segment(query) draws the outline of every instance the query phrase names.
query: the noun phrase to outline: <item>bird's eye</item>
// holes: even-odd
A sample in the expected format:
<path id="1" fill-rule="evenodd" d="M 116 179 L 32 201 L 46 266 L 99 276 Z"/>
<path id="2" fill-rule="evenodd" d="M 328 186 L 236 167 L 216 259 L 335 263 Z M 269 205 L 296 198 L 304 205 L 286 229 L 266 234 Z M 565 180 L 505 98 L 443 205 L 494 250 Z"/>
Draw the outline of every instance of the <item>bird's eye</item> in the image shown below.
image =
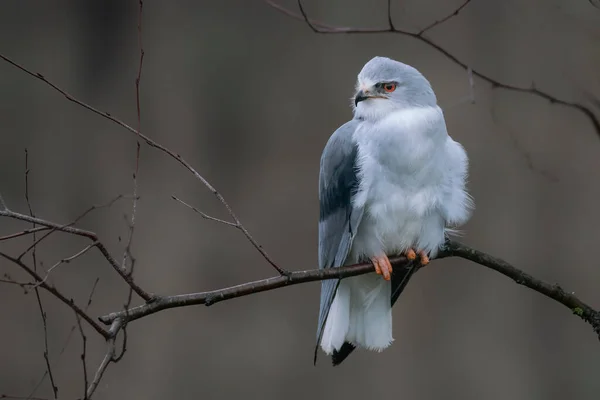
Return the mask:
<path id="1" fill-rule="evenodd" d="M 383 86 L 384 91 L 390 93 L 396 90 L 396 84 L 394 83 L 385 83 Z"/>

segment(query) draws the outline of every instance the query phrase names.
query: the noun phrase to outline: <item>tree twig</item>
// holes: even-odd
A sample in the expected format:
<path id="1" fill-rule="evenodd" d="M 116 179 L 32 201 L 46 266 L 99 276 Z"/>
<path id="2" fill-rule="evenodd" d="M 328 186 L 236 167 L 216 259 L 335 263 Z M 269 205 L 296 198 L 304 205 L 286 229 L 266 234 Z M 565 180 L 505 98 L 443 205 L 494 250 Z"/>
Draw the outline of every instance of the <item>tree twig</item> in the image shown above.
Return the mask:
<path id="1" fill-rule="evenodd" d="M 116 352 L 116 346 L 115 344 L 116 338 L 123 324 L 123 319 L 115 319 L 112 323 L 110 328 L 108 332 L 109 336 L 107 339 L 107 350 L 104 357 L 99 366 L 95 374 L 94 378 L 90 384 L 87 390 L 87 398 L 90 399 L 93 395 L 97 388 L 99 383 L 103 376 L 109 364 L 114 361 L 114 359 Z"/>
<path id="2" fill-rule="evenodd" d="M 454 17 L 458 15 L 471 1 L 472 0 L 466 0 L 463 4 L 456 9 L 450 14 L 443 18 L 432 23 L 421 30 L 416 34 L 421 35 L 422 35 L 428 31 Z M 393 28 L 392 26 L 392 30 L 394 30 Z"/>
<path id="3" fill-rule="evenodd" d="M 54 230 L 85 237 L 97 243 L 95 247 L 98 248 L 104 257 L 115 270 L 136 293 L 143 299 L 147 301 L 153 297 L 135 283 L 133 279 L 126 270 L 119 265 L 99 239 L 97 235 L 93 232 L 70 226 L 73 224 L 59 224 L 49 221 L 14 212 L 8 209 L 5 209 L 0 211 L 0 217 L 6 217 L 33 223 L 51 228 Z M 17 260 L 21 258 L 18 256 Z"/>
<path id="4" fill-rule="evenodd" d="M 82 364 L 83 375 L 84 381 L 84 400 L 88 399 L 87 391 L 88 385 L 88 378 L 86 361 L 87 345 L 87 338 L 84 332 L 79 315 L 76 312 L 75 315 L 77 324 L 82 340 L 82 352 L 80 356 Z"/>
<path id="5" fill-rule="evenodd" d="M 239 229 L 256 250 L 265 258 L 268 263 L 282 275 L 288 274 L 285 270 L 280 267 L 268 256 L 266 252 L 253 237 L 234 212 L 232 208 L 221 193 L 205 178 L 199 173 L 186 161 L 178 154 L 146 136 L 121 120 L 111 115 L 110 113 L 101 111 L 90 105 L 78 99 L 60 87 L 49 80 L 44 75 L 32 71 L 2 54 L 0 54 L 0 58 L 18 69 L 35 78 L 41 81 L 63 95 L 66 99 L 98 115 L 111 121 L 124 128 L 143 140 L 147 145 L 160 151 L 172 158 L 195 176 L 218 200 L 225 208 L 235 223 L 239 225 Z M 0 196 L 0 207 L 4 205 L 2 198 Z"/>
<path id="6" fill-rule="evenodd" d="M 308 17 L 302 5 L 301 0 L 299 2 L 300 13 L 294 12 L 284 7 L 272 0 L 262 0 L 267 4 L 278 11 L 292 18 L 303 21 L 316 33 L 325 34 L 369 34 L 392 33 L 410 37 L 423 43 L 434 49 L 443 55 L 452 62 L 466 70 L 469 70 L 469 65 L 462 61 L 440 45 L 422 34 L 459 13 L 456 11 L 443 20 L 430 26 L 419 32 L 413 32 L 396 28 L 366 28 L 335 26 L 324 23 Z M 491 84 L 493 89 L 501 89 L 509 91 L 524 93 L 528 93 L 547 100 L 552 104 L 557 104 L 577 110 L 585 115 L 591 122 L 598 136 L 600 137 L 600 118 L 595 115 L 591 109 L 579 103 L 566 101 L 538 89 L 532 84 L 530 88 L 516 86 L 503 83 L 477 70 L 472 69 L 472 74 L 477 77 Z M 464 3 L 461 8 L 467 5 Z"/>
<path id="7" fill-rule="evenodd" d="M 56 384 L 53 374 L 49 357 L 48 335 L 47 320 L 47 316 L 43 306 L 41 296 L 39 291 L 38 284 L 33 286 L 43 325 L 44 341 L 44 350 L 43 355 L 46 366 L 46 371 L 49 377 L 53 393 L 54 399 L 58 399 L 58 387 Z M 29 214 L 33 219 L 35 216 L 31 204 L 29 194 L 29 173 L 30 171 L 28 161 L 28 152 L 25 148 L 25 198 L 29 213 Z M 33 221 L 31 230 L 34 230 L 32 237 L 33 243 L 32 259 L 33 265 L 33 269 L 37 274 L 37 267 L 36 242 L 37 244 L 36 235 L 36 225 Z"/>
<path id="8" fill-rule="evenodd" d="M 49 292 L 55 297 L 72 309 L 91 326 L 101 335 L 105 338 L 109 337 L 108 332 L 97 323 L 79 307 L 72 300 L 68 299 L 54 286 L 45 282 L 40 285 L 40 287 Z M 2 252 L 0 252 L 0 257 L 5 258 L 5 259 L 14 263 L 20 267 L 38 282 L 42 280 L 42 277 L 31 268 L 20 260 Z"/>

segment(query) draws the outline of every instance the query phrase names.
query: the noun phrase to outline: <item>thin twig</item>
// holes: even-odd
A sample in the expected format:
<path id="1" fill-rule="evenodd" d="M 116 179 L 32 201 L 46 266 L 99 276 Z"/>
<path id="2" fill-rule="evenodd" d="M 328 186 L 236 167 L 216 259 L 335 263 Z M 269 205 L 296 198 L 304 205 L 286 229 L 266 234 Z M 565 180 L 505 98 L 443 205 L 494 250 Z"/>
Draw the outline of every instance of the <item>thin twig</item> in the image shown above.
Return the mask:
<path id="1" fill-rule="evenodd" d="M 105 371 L 109 364 L 114 361 L 116 350 L 115 341 L 118 334 L 122 326 L 123 322 L 121 319 L 115 319 L 112 323 L 110 328 L 108 332 L 109 336 L 107 339 L 107 350 L 104 357 L 99 366 L 96 372 L 93 380 L 90 384 L 87 390 L 87 398 L 91 399 L 98 386 L 99 383 L 102 378 Z"/>
<path id="2" fill-rule="evenodd" d="M 40 287 L 51 293 L 55 297 L 72 309 L 101 335 L 105 338 L 109 337 L 108 332 L 97 323 L 80 308 L 76 305 L 72 299 L 68 299 L 57 289 L 54 286 L 47 283 L 42 283 Z M 42 280 L 42 277 L 31 268 L 20 260 L 2 252 L 0 252 L 0 256 L 14 263 L 20 267 L 38 282 Z"/>
<path id="3" fill-rule="evenodd" d="M 66 258 L 61 259 L 49 268 L 43 278 L 44 279 L 33 286 L 36 288 L 46 281 L 52 271 L 59 266 L 64 263 L 69 263 L 84 254 L 92 248 L 97 246 L 98 242 L 94 242 L 87 246 L 75 254 Z"/>
<path id="4" fill-rule="evenodd" d="M 393 23 L 391 9 L 391 0 L 388 0 L 387 3 L 387 14 L 389 27 L 391 30 L 395 30 L 395 27 Z M 471 0 L 467 0 L 469 1 Z"/>
<path id="5" fill-rule="evenodd" d="M 64 353 L 70 341 L 75 330 L 77 325 L 72 325 L 68 335 L 58 356 L 61 357 Z M 93 285 L 89 295 L 87 303 L 84 309 L 86 313 L 92 303 L 93 296 L 95 292 L 97 285 L 99 281 L 99 278 L 96 278 Z M 48 374 L 46 370 L 41 377 L 31 393 L 30 397 L 36 393 L 38 389 L 44 381 Z"/>
<path id="6" fill-rule="evenodd" d="M 454 17 L 458 15 L 463 9 L 465 7 L 469 4 L 471 0 L 465 0 L 464 3 L 453 12 L 440 20 L 434 22 L 429 25 L 418 32 L 418 35 L 422 35 L 428 31 Z M 396 30 L 393 27 L 392 30 Z"/>
<path id="7" fill-rule="evenodd" d="M 137 179 L 139 172 L 140 151 L 141 147 L 140 143 L 141 121 L 140 92 L 140 86 L 144 56 L 144 51 L 142 41 L 142 22 L 143 0 L 139 0 L 138 24 L 137 28 L 138 34 L 138 42 L 140 53 L 139 63 L 137 76 L 135 80 L 135 88 L 137 116 L 137 133 L 135 163 L 135 170 L 133 176 L 133 194 L 131 218 L 129 226 L 128 238 L 122 261 L 122 268 L 126 270 L 126 263 L 128 258 L 131 254 L 131 248 L 134 232 L 136 219 L 138 196 L 138 183 Z M 132 271 L 130 271 L 130 275 L 132 275 Z"/>
<path id="8" fill-rule="evenodd" d="M 108 251 L 106 247 L 102 243 L 94 232 L 89 231 L 78 228 L 72 227 L 72 223 L 63 225 L 11 211 L 11 210 L 6 209 L 4 210 L 0 210 L 0 217 L 2 216 L 33 223 L 51 228 L 55 231 L 59 231 L 88 238 L 94 242 L 97 242 L 96 246 L 105 258 L 113 268 L 138 295 L 144 300 L 148 301 L 153 297 L 134 282 L 133 278 L 129 274 L 129 273 L 120 266 Z M 19 257 L 15 260 L 19 261 Z M 88 211 L 92 209 L 91 207 Z"/>
<path id="9" fill-rule="evenodd" d="M 44 339 L 44 350 L 43 355 L 45 362 L 47 371 L 50 381 L 54 397 L 56 400 L 58 397 L 58 388 L 55 382 L 49 358 L 48 333 L 47 324 L 47 316 L 43 306 L 41 296 L 39 291 L 38 284 L 33 286 L 43 325 Z M 29 173 L 30 171 L 28 161 L 28 152 L 25 148 L 25 198 L 29 213 L 32 218 L 36 218 L 35 217 L 31 204 L 29 194 Z M 33 269 L 37 274 L 37 259 L 35 242 L 37 242 L 36 237 L 36 232 L 34 231 L 32 236 L 33 242 L 32 260 L 33 264 Z M 33 221 L 31 230 L 36 230 L 36 225 Z"/>
<path id="10" fill-rule="evenodd" d="M 33 77 L 43 82 L 61 94 L 68 100 L 94 113 L 115 123 L 136 135 L 138 139 L 142 139 L 148 146 L 155 148 L 171 157 L 191 173 L 212 193 L 225 208 L 234 222 L 238 225 L 240 230 L 252 245 L 265 259 L 274 268 L 283 276 L 288 272 L 281 268 L 271 259 L 263 248 L 257 242 L 241 222 L 221 193 L 215 189 L 209 181 L 200 174 L 186 161 L 178 154 L 146 136 L 121 120 L 113 116 L 109 113 L 101 111 L 86 103 L 78 99 L 46 78 L 42 74 L 33 72 L 4 55 L 0 53 L 0 58 L 15 67 Z M 141 294 L 136 290 L 139 296 Z"/>
<path id="11" fill-rule="evenodd" d="M 126 197 L 122 195 L 118 195 L 106 203 L 98 205 L 93 205 L 87 209 L 68 224 L 62 226 L 67 227 L 73 226 L 93 211 L 102 208 L 108 208 L 112 206 L 115 202 Z M 57 231 L 62 230 L 59 228 L 52 228 L 51 230 L 36 241 L 24 251 L 20 254 L 18 258 L 20 259 L 26 255 L 27 253 L 38 245 L 44 240 Z"/>
<path id="12" fill-rule="evenodd" d="M 278 11 L 288 16 L 305 22 L 314 32 L 324 34 L 368 34 L 393 33 L 410 37 L 419 41 L 433 48 L 442 54 L 452 62 L 466 70 L 470 67 L 468 64 L 462 61 L 438 44 L 417 32 L 403 30 L 396 28 L 392 29 L 388 28 L 363 28 L 334 26 L 309 18 L 301 7 L 300 13 L 296 13 L 278 4 L 272 0 L 262 0 L 267 4 Z M 579 103 L 562 100 L 532 86 L 528 88 L 515 86 L 503 83 L 472 68 L 473 75 L 491 84 L 492 88 L 523 93 L 528 93 L 547 100 L 552 104 L 558 104 L 566 107 L 575 109 L 584 114 L 591 122 L 598 136 L 600 137 L 600 118 L 595 115 L 591 109 Z"/>
<path id="13" fill-rule="evenodd" d="M 3 241 L 8 240 L 35 233 L 42 231 L 46 231 L 50 229 L 51 228 L 45 227 L 35 227 L 37 228 L 32 228 L 24 230 L 23 231 L 12 234 L 7 235 L 0 237 L 0 241 Z"/>
<path id="14" fill-rule="evenodd" d="M 175 200 L 181 203 L 187 207 L 191 209 L 200 215 L 205 219 L 214 221 L 226 225 L 233 227 L 243 232 L 243 233 L 251 243 L 260 253 L 263 257 L 266 260 L 283 276 L 287 276 L 289 272 L 278 266 L 263 249 L 261 245 L 257 242 L 254 239 L 241 223 L 239 221 L 233 222 L 226 221 L 206 214 L 175 196 L 170 196 Z"/>
<path id="15" fill-rule="evenodd" d="M 190 209 L 199 214 L 202 218 L 220 223 L 226 225 L 236 228 L 239 228 L 237 224 L 211 216 L 199 210 L 173 195 L 171 197 L 175 200 L 179 202 Z"/>
<path id="16" fill-rule="evenodd" d="M 80 357 L 82 362 L 82 366 L 84 381 L 84 400 L 88 399 L 87 391 L 88 385 L 88 378 L 86 361 L 87 343 L 87 338 L 84 332 L 79 315 L 75 313 L 77 324 L 82 340 L 82 353 Z"/>

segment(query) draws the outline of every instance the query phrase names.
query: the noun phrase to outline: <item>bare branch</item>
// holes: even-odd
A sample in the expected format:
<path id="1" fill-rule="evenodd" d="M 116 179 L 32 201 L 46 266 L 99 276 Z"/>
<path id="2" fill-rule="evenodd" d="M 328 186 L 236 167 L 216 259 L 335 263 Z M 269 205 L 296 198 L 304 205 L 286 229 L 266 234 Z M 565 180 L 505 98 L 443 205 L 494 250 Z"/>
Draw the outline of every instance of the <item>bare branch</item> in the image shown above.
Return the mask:
<path id="1" fill-rule="evenodd" d="M 395 27 L 393 23 L 391 11 L 391 0 L 388 0 L 387 3 L 387 15 L 388 19 L 389 29 L 394 30 L 395 30 Z M 467 0 L 469 1 L 471 0 Z"/>
<path id="2" fill-rule="evenodd" d="M 469 4 L 471 0 L 466 0 L 463 4 L 452 13 L 448 15 L 442 19 L 434 22 L 429 25 L 418 32 L 418 36 L 422 35 L 428 31 L 454 17 L 458 15 L 463 9 L 465 7 Z M 392 30 L 394 30 L 393 27 Z"/>
<path id="3" fill-rule="evenodd" d="M 47 283 L 41 283 L 40 287 L 51 293 L 55 297 L 72 309 L 101 335 L 105 338 L 109 337 L 108 332 L 99 325 L 80 308 L 75 304 L 73 300 L 68 299 L 57 289 L 54 286 Z M 28 266 L 18 259 L 10 256 L 0 251 L 0 256 L 14 263 L 20 267 L 38 282 L 42 280 L 41 276 Z"/>
<path id="4" fill-rule="evenodd" d="M 41 296 L 38 288 L 39 284 L 33 285 L 43 325 L 44 339 L 44 350 L 43 355 L 46 365 L 46 371 L 49 377 L 53 393 L 54 399 L 58 399 L 58 388 L 55 382 L 49 358 L 48 334 L 47 323 L 47 316 L 43 306 Z M 28 208 L 30 217 L 35 217 L 30 201 L 29 194 L 29 173 L 30 171 L 28 163 L 28 152 L 25 148 L 25 198 Z M 37 272 L 37 268 L 36 241 L 37 243 L 35 230 L 32 237 L 33 241 L 32 262 L 33 260 L 34 271 Z M 34 222 L 31 229 L 36 230 L 36 225 Z"/>
<path id="5" fill-rule="evenodd" d="M 140 138 L 149 146 L 155 148 L 173 158 L 186 169 L 194 175 L 219 201 L 224 206 L 234 222 L 238 225 L 240 230 L 257 250 L 280 274 L 284 275 L 288 273 L 281 268 L 269 257 L 264 249 L 260 246 L 241 222 L 229 204 L 221 194 L 213 186 L 186 161 L 178 154 L 151 139 L 119 119 L 106 112 L 101 111 L 82 101 L 76 98 L 64 90 L 47 79 L 42 74 L 33 72 L 0 53 L 0 58 L 22 71 L 35 78 L 43 82 L 61 94 L 67 99 L 96 114 L 113 122 L 126 129 Z M 150 298 L 144 298 L 141 293 L 134 288 L 137 293 L 146 300 Z M 127 283 L 134 282 L 130 278 Z M 2 202 L 0 198 L 0 206 Z"/>
<path id="6" fill-rule="evenodd" d="M 412 32 L 396 28 L 392 29 L 388 28 L 362 28 L 334 26 L 308 18 L 308 17 L 302 8 L 300 14 L 294 12 L 278 4 L 271 0 L 263 0 L 270 6 L 280 12 L 288 16 L 305 22 L 315 33 L 328 34 L 364 34 L 393 33 L 410 37 L 419 41 L 433 48 L 443 55 L 452 62 L 466 70 L 469 68 L 468 64 L 462 61 L 438 44 L 417 32 Z M 575 109 L 584 114 L 591 122 L 598 136 L 600 137 L 600 118 L 595 115 L 591 109 L 579 103 L 562 100 L 534 87 L 525 88 L 503 83 L 472 68 L 473 75 L 491 84 L 492 89 L 500 89 L 523 93 L 528 93 L 547 100 L 552 104 L 558 104 L 566 107 Z"/>
<path id="7" fill-rule="evenodd" d="M 97 285 L 99 281 L 99 278 L 96 278 L 93 285 L 89 295 L 87 303 L 84 309 L 84 312 L 87 312 L 92 302 L 93 296 L 95 292 Z M 59 357 L 63 355 L 69 343 L 77 325 L 77 324 L 72 326 L 60 352 Z M 32 397 L 37 391 L 48 375 L 46 370 L 30 394 L 28 398 L 32 398 Z"/>
<path id="8" fill-rule="evenodd" d="M 90 399 L 93 395 L 97 388 L 99 383 L 102 378 L 105 371 L 109 364 L 114 361 L 116 350 L 115 341 L 118 334 L 123 324 L 123 320 L 119 319 L 115 319 L 112 323 L 110 328 L 108 332 L 109 336 L 107 339 L 107 351 L 96 372 L 93 380 L 89 386 L 87 390 L 87 398 Z"/>
<path id="9" fill-rule="evenodd" d="M 576 315 L 591 325 L 600 339 L 600 312 L 596 310 L 581 300 L 572 293 L 567 293 L 557 284 L 550 284 L 534 277 L 515 267 L 503 260 L 474 249 L 468 247 L 460 243 L 452 241 L 448 241 L 438 258 L 451 257 L 460 257 L 491 269 L 504 275 L 521 285 L 525 286 L 558 302 L 568 308 Z"/>
<path id="10" fill-rule="evenodd" d="M 214 217 L 211 216 L 203 212 L 192 206 L 180 199 L 175 196 L 170 196 L 175 200 L 179 202 L 190 209 L 199 214 L 202 218 L 220 223 L 229 226 L 236 228 L 239 226 L 234 223 Z"/>
<path id="11" fill-rule="evenodd" d="M 115 270 L 136 293 L 143 299 L 147 301 L 153 297 L 136 284 L 128 272 L 119 265 L 99 239 L 97 235 L 93 232 L 77 228 L 71 226 L 72 223 L 62 225 L 49 221 L 14 212 L 8 209 L 0 210 L 0 218 L 2 216 L 33 223 L 51 228 L 54 230 L 88 238 L 94 242 L 97 242 L 95 246 L 102 253 L 104 257 Z M 88 211 L 93 209 L 95 207 L 91 207 Z M 20 260 L 19 256 L 16 260 Z"/>
<path id="12" fill-rule="evenodd" d="M 87 343 L 87 339 L 84 332 L 82 327 L 81 320 L 78 314 L 75 314 L 76 319 L 78 328 L 82 339 L 82 353 L 80 357 L 82 362 L 83 375 L 84 379 L 84 400 L 88 399 L 87 391 L 88 385 L 88 378 L 86 361 Z"/>
<path id="13" fill-rule="evenodd" d="M 6 210 L 7 208 L 6 204 L 1 194 L 0 195 L 0 210 Z"/>
<path id="14" fill-rule="evenodd" d="M 51 228 L 45 227 L 35 227 L 37 228 L 32 228 L 24 230 L 23 231 L 12 234 L 7 235 L 0 237 L 0 241 L 8 240 L 16 238 L 30 234 L 35 233 L 42 231 L 46 231 L 50 229 Z"/>
<path id="15" fill-rule="evenodd" d="M 92 248 L 96 246 L 99 242 L 94 242 L 75 254 L 69 257 L 61 259 L 49 268 L 46 273 L 42 281 L 38 282 L 33 286 L 36 288 L 46 281 L 50 274 L 55 268 L 64 263 L 70 263 L 70 262 L 84 254 Z"/>
<path id="16" fill-rule="evenodd" d="M 136 91 L 137 127 L 138 138 L 136 141 L 135 171 L 133 175 L 133 194 L 131 220 L 129 226 L 129 231 L 127 244 L 123 255 L 122 268 L 126 269 L 127 258 L 131 255 L 131 247 L 135 226 L 138 197 L 138 187 L 137 178 L 139 173 L 140 147 L 139 137 L 141 130 L 140 88 L 140 84 L 144 57 L 144 51 L 142 43 L 142 22 L 143 0 L 139 0 L 138 27 L 138 42 L 140 50 L 140 55 L 138 73 L 135 82 Z M 132 275 L 132 271 L 130 271 L 130 275 Z"/>
<path id="17" fill-rule="evenodd" d="M 104 324 L 112 324 L 116 321 L 127 323 L 166 309 L 203 304 L 209 306 L 219 302 L 252 294 L 303 283 L 331 279 L 340 279 L 369 273 L 375 271 L 372 263 L 364 263 L 345 267 L 292 272 L 286 276 L 278 276 L 221 289 L 205 292 L 168 296 L 158 296 L 151 302 L 123 311 L 112 313 L 99 318 Z M 591 325 L 600 338 L 600 313 L 579 299 L 573 294 L 566 293 L 557 285 L 551 285 L 536 278 L 516 268 L 505 261 L 470 248 L 457 242 L 448 241 L 437 258 L 456 257 L 461 257 L 494 270 L 512 279 L 516 282 L 526 286 L 568 307 L 572 312 Z M 401 268 L 410 268 L 414 267 L 404 256 L 389 258 L 395 271 Z"/>

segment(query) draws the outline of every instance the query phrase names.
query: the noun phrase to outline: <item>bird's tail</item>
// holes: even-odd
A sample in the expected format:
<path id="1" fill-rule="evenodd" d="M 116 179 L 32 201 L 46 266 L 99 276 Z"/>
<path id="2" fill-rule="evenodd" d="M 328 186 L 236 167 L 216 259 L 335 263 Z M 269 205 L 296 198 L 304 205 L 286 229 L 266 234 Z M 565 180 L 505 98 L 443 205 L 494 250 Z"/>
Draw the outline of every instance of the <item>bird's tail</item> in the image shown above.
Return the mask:
<path id="1" fill-rule="evenodd" d="M 419 270 L 412 264 L 411 264 L 401 268 L 396 268 L 392 274 L 390 306 L 393 306 L 404 289 L 406 285 L 416 270 Z M 340 364 L 353 352 L 356 347 L 354 344 L 346 341 L 338 350 L 334 350 L 331 357 L 333 365 L 336 366 Z"/>

